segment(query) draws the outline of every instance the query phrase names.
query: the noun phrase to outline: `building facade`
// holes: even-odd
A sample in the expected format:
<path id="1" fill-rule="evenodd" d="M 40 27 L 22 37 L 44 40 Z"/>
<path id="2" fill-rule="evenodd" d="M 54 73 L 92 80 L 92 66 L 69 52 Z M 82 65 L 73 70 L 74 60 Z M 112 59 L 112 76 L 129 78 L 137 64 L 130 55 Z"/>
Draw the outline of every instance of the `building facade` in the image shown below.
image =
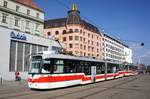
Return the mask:
<path id="1" fill-rule="evenodd" d="M 132 50 L 126 45 L 121 41 L 116 38 L 111 36 L 107 34 L 103 34 L 103 41 L 102 39 L 103 43 L 103 59 L 105 60 L 119 62 L 123 62 L 132 63 Z"/>
<path id="2" fill-rule="evenodd" d="M 133 63 L 132 58 L 132 49 L 127 46 L 124 46 L 124 57 L 125 61 L 123 62 L 129 63 Z"/>
<path id="3" fill-rule="evenodd" d="M 82 20 L 80 16 L 80 12 L 75 4 L 73 4 L 71 9 L 72 10 L 68 11 L 68 16 L 64 17 L 66 18 L 62 18 L 46 20 L 45 23 L 44 35 L 48 38 L 49 36 L 58 38 L 60 42 L 64 42 L 66 45 L 67 52 L 68 51 L 72 51 L 74 55 L 80 56 L 93 57 L 99 59 L 103 58 L 102 57 L 102 53 L 101 52 L 102 46 L 101 42 L 102 40 L 102 36 L 98 28 L 93 25 L 89 23 L 84 20 Z"/>
<path id="4" fill-rule="evenodd" d="M 1 19 L 0 26 L 1 26 L 15 30 L 28 33 L 28 34 L 32 34 L 41 36 L 43 35 L 44 19 L 44 12 L 33 3 L 32 0 L 0 0 L 0 21 Z"/>
<path id="5" fill-rule="evenodd" d="M 29 67 L 29 59 L 30 55 L 36 53 L 40 51 L 47 50 L 49 47 L 50 43 L 49 39 L 47 39 L 43 37 L 44 17 L 44 12 L 33 3 L 32 0 L 0 0 L 0 43 L 1 47 L 0 54 L 0 65 L 1 63 L 0 70 L 0 76 L 5 80 L 14 80 L 15 78 L 14 72 L 17 71 L 19 71 L 23 80 L 27 78 L 27 74 Z"/>

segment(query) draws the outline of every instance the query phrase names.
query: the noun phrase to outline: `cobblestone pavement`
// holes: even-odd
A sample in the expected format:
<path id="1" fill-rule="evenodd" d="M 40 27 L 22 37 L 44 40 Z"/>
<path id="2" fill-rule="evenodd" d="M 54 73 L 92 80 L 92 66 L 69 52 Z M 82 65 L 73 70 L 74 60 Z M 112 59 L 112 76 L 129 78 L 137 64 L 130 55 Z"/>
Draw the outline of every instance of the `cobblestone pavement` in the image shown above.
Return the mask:
<path id="1" fill-rule="evenodd" d="M 126 77 L 113 80 L 106 81 L 92 84 L 71 87 L 58 89 L 48 90 L 40 91 L 42 90 L 30 90 L 27 86 L 27 85 L 26 81 L 16 82 L 17 81 L 3 82 L 2 86 L 1 84 L 0 87 L 0 99 L 150 99 L 150 75 L 142 74 L 141 75 Z"/>

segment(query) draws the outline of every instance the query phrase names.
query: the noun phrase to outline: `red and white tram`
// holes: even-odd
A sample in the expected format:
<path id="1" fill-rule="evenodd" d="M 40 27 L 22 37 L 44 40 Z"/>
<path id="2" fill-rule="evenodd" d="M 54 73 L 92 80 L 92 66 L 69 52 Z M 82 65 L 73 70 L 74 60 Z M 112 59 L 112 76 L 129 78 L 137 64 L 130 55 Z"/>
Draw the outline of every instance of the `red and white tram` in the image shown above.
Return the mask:
<path id="1" fill-rule="evenodd" d="M 29 88 L 34 89 L 49 89 L 65 87 L 75 85 L 85 84 L 90 83 L 107 80 L 122 77 L 125 75 L 129 75 L 128 70 L 123 67 L 124 66 L 119 63 L 111 62 L 109 62 L 101 60 L 93 59 L 89 58 L 79 57 L 72 56 L 60 54 L 52 54 L 46 51 L 42 52 L 32 56 L 31 61 L 30 69 L 28 75 L 28 84 Z"/>

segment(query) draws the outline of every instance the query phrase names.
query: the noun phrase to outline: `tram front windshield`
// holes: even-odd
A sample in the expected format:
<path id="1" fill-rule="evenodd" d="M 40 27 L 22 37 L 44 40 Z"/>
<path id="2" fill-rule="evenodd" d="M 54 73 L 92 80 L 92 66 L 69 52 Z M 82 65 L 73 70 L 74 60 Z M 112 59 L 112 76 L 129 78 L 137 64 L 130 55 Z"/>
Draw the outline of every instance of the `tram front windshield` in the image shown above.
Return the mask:
<path id="1" fill-rule="evenodd" d="M 42 56 L 33 56 L 31 61 L 29 73 L 40 73 L 40 68 L 42 64 Z"/>
<path id="2" fill-rule="evenodd" d="M 50 64 L 50 60 L 48 59 L 42 59 L 42 56 L 33 56 L 31 62 L 29 73 L 51 73 L 51 69 L 52 71 Z"/>

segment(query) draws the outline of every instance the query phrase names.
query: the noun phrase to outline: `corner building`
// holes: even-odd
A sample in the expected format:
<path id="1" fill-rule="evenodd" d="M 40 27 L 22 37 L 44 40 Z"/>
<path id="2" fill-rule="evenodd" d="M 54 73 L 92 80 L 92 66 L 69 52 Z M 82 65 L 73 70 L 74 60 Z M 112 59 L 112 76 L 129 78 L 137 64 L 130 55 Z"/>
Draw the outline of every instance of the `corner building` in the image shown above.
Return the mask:
<path id="1" fill-rule="evenodd" d="M 32 0 L 0 0 L 0 43 L 1 47 L 0 56 L 0 78 L 1 76 L 3 80 L 14 80 L 15 78 L 15 71 L 18 70 L 22 79 L 26 79 L 29 67 L 29 59 L 30 55 L 36 53 L 40 51 L 47 50 L 50 44 L 49 43 L 49 39 L 45 39 L 43 36 L 44 24 L 44 13 L 40 8 L 36 6 Z"/>
<path id="2" fill-rule="evenodd" d="M 93 25 L 89 23 L 84 20 L 82 20 L 80 16 L 80 12 L 75 4 L 73 4 L 70 11 L 68 11 L 68 16 L 67 16 L 63 18 L 54 19 L 46 20 L 45 23 L 44 36 L 48 38 L 50 37 L 54 37 L 58 38 L 60 42 L 64 42 L 66 45 L 67 52 L 68 51 L 72 51 L 75 55 L 79 56 L 94 57 L 98 59 L 101 59 L 102 57 L 101 48 L 102 50 L 102 43 L 101 45 L 102 36 L 98 28 Z"/>

